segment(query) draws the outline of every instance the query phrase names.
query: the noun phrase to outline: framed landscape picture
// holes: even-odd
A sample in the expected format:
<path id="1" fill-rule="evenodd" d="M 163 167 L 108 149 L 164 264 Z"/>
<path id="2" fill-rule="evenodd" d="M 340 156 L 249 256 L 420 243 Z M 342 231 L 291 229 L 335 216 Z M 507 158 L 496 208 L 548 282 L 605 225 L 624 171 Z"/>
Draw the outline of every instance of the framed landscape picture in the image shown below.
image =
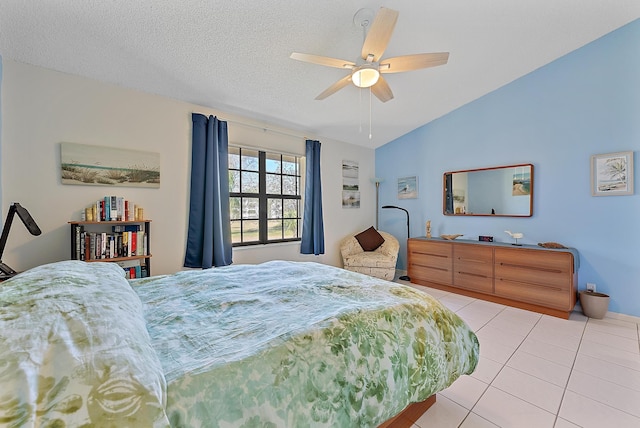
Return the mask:
<path id="1" fill-rule="evenodd" d="M 633 187 L 633 151 L 595 155 L 591 156 L 591 191 L 593 196 L 633 195 L 634 192 Z"/>
<path id="2" fill-rule="evenodd" d="M 139 187 L 160 188 L 160 154 L 155 152 L 149 152 L 119 148 L 72 143 L 62 142 L 61 147 L 61 180 L 62 184 L 105 186 Z"/>

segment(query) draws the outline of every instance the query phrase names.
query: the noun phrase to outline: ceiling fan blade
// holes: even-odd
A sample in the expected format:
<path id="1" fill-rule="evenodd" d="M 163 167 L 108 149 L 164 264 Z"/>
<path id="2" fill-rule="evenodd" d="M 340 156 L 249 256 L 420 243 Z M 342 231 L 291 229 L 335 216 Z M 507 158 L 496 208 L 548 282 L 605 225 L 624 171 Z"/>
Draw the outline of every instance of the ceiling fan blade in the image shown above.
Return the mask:
<path id="1" fill-rule="evenodd" d="M 408 55 L 390 58 L 381 61 L 379 68 L 380 73 L 392 73 L 409 71 L 442 65 L 446 64 L 448 62 L 449 52 L 441 52 L 439 53 L 428 53 Z"/>
<path id="2" fill-rule="evenodd" d="M 382 7 L 381 7 L 376 15 L 365 39 L 361 54 L 362 58 L 366 60 L 371 54 L 373 62 L 377 62 L 383 54 L 387 46 L 393 32 L 398 16 L 398 12 L 394 10 Z"/>
<path id="3" fill-rule="evenodd" d="M 301 61 L 316 64 L 332 67 L 346 69 L 351 69 L 356 66 L 354 62 L 334 58 L 316 55 L 293 52 L 290 56 L 290 58 Z"/>
<path id="4" fill-rule="evenodd" d="M 376 84 L 371 87 L 373 93 L 381 102 L 386 102 L 394 98 L 394 96 L 388 84 L 384 78 L 380 76 Z"/>
<path id="5" fill-rule="evenodd" d="M 314 99 L 321 100 L 333 94 L 344 87 L 348 85 L 351 81 L 351 75 L 349 74 L 335 83 L 325 90 Z"/>

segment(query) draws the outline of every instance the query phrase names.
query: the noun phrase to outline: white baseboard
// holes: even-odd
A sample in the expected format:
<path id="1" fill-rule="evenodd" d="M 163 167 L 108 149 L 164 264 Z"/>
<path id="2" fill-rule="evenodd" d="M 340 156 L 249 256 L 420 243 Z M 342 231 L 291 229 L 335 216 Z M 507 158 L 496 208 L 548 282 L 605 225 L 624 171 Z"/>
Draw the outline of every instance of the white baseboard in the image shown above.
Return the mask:
<path id="1" fill-rule="evenodd" d="M 611 312 L 608 311 L 605 315 L 605 318 L 610 318 L 619 320 L 633 323 L 640 324 L 640 317 L 633 316 L 619 313 Z"/>
<path id="2" fill-rule="evenodd" d="M 608 311 L 607 311 L 604 318 L 606 318 L 618 320 L 633 323 L 640 324 L 640 317 Z M 579 300 L 573 310 L 582 313 L 582 309 Z"/>

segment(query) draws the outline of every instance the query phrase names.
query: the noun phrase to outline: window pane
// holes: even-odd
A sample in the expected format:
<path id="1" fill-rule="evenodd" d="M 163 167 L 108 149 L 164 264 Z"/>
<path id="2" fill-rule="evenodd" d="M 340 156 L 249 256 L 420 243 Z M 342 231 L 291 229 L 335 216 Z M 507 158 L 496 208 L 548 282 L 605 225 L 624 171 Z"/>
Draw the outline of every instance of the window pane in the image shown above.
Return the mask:
<path id="1" fill-rule="evenodd" d="M 282 220 L 269 220 L 268 223 L 268 238 L 269 240 L 273 240 L 282 239 Z"/>
<path id="2" fill-rule="evenodd" d="M 239 169 L 240 167 L 240 148 L 230 147 L 228 148 L 229 154 L 228 158 L 229 164 L 229 168 L 235 169 Z"/>
<path id="3" fill-rule="evenodd" d="M 258 150 L 253 150 L 243 149 L 241 152 L 241 165 L 242 165 L 241 169 L 246 170 L 254 171 L 258 171 L 259 160 L 258 159 Z"/>
<path id="4" fill-rule="evenodd" d="M 242 171 L 242 177 L 241 193 L 259 193 L 259 174 L 256 172 L 248 172 Z"/>
<path id="5" fill-rule="evenodd" d="M 229 191 L 232 192 L 236 192 L 236 193 L 240 191 L 240 172 L 231 170 L 229 172 Z"/>
<path id="6" fill-rule="evenodd" d="M 291 156 L 283 155 L 283 163 L 282 167 L 283 173 L 287 174 L 298 175 L 298 165 L 297 158 L 293 156 Z"/>
<path id="7" fill-rule="evenodd" d="M 259 198 L 242 198 L 242 219 L 258 219 L 259 213 Z"/>
<path id="8" fill-rule="evenodd" d="M 273 153 L 266 153 L 266 173 L 281 173 L 281 155 Z"/>
<path id="9" fill-rule="evenodd" d="M 299 217 L 298 212 L 298 208 L 299 200 L 293 199 L 285 199 L 284 202 L 284 213 L 283 217 L 286 218 L 297 218 Z"/>
<path id="10" fill-rule="evenodd" d="M 282 218 L 282 201 L 281 199 L 269 198 L 268 201 L 268 218 L 273 219 L 278 219 Z"/>
<path id="11" fill-rule="evenodd" d="M 233 147 L 229 147 L 229 178 L 232 243 L 236 245 L 253 245 L 289 239 L 299 240 L 301 233 L 301 183 L 300 170 L 303 159 L 294 155 L 284 155 L 279 153 Z"/>
<path id="12" fill-rule="evenodd" d="M 297 238 L 299 237 L 299 233 L 298 229 L 299 221 L 296 219 L 285 219 L 284 222 L 284 238 L 287 239 L 293 238 Z"/>
<path id="13" fill-rule="evenodd" d="M 239 221 L 231 221 L 231 232 L 232 244 L 234 243 L 238 243 L 242 242 L 241 229 L 241 222 Z"/>
<path id="14" fill-rule="evenodd" d="M 282 194 L 287 195 L 297 195 L 297 177 L 285 176 L 283 176 L 283 185 Z"/>
<path id="15" fill-rule="evenodd" d="M 242 234 L 242 242 L 246 242 L 257 241 L 259 240 L 259 222 L 256 220 L 251 220 L 249 221 L 242 221 L 242 225 L 243 229 Z"/>
<path id="16" fill-rule="evenodd" d="M 235 197 L 230 197 L 230 217 L 232 220 L 241 218 L 241 198 Z"/>
<path id="17" fill-rule="evenodd" d="M 281 175 L 271 174 L 266 174 L 266 192 L 269 194 L 281 194 Z"/>

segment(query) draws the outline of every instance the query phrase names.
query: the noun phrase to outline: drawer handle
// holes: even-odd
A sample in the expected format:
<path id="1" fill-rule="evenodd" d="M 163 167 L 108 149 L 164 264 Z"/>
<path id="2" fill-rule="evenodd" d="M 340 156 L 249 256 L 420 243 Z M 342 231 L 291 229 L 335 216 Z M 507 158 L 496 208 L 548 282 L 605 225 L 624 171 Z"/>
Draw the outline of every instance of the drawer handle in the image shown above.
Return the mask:
<path id="1" fill-rule="evenodd" d="M 450 269 L 436 267 L 423 265 L 415 263 L 411 263 L 410 266 L 413 266 L 425 268 L 435 270 L 443 271 L 448 272 L 449 270 Z"/>
<path id="2" fill-rule="evenodd" d="M 499 265 L 507 267 L 511 267 L 519 269 L 528 270 L 539 271 L 553 273 L 562 273 L 562 270 L 557 269 L 545 268 L 530 266 L 522 265 L 507 263 L 500 262 Z"/>
<path id="3" fill-rule="evenodd" d="M 459 271 L 458 274 L 482 278 L 490 278 L 485 275 L 478 274 L 466 272 Z"/>
<path id="4" fill-rule="evenodd" d="M 485 264 L 489 262 L 490 262 L 490 260 L 482 259 L 466 259 L 461 257 L 457 257 L 457 260 L 465 262 L 477 263 L 481 263 Z"/>
<path id="5" fill-rule="evenodd" d="M 547 285 L 547 284 L 528 282 L 509 279 L 501 278 L 494 278 L 498 281 L 507 281 L 511 284 L 519 285 L 529 287 L 543 287 L 548 289 L 552 289 L 558 291 L 567 291 L 563 288 L 557 287 Z"/>
<path id="6" fill-rule="evenodd" d="M 446 255 L 428 253 L 415 251 L 410 252 L 413 254 L 415 254 L 424 255 L 433 257 L 448 258 L 450 257 Z"/>

